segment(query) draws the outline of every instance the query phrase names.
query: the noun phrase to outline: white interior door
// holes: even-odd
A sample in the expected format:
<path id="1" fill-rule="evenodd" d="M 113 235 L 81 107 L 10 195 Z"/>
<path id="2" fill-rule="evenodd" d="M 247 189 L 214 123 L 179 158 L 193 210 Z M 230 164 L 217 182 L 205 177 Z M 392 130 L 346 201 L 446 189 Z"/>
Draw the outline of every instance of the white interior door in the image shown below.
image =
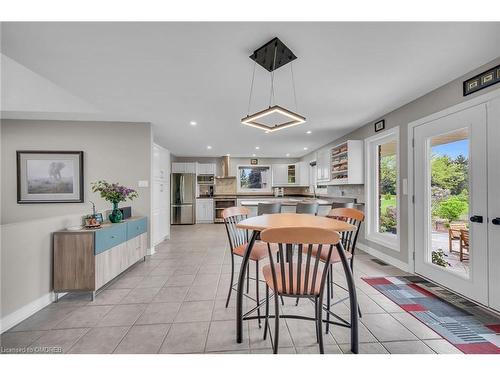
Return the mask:
<path id="1" fill-rule="evenodd" d="M 414 181 L 415 203 L 415 272 L 465 296 L 484 304 L 488 305 L 488 265 L 487 166 L 487 138 L 486 105 L 482 104 L 421 125 L 414 128 Z"/>
<path id="2" fill-rule="evenodd" d="M 500 98 L 488 103 L 488 151 L 489 155 L 488 166 L 488 202 L 489 206 L 488 210 L 489 218 L 488 224 L 489 252 L 489 306 L 494 309 L 500 311 L 500 198 L 499 194 L 500 178 Z"/>

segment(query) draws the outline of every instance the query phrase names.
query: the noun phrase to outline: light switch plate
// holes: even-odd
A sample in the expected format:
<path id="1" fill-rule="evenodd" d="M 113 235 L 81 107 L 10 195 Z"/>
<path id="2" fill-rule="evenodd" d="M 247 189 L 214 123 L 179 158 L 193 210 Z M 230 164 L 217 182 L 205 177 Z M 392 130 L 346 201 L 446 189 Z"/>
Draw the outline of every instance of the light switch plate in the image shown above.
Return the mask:
<path id="1" fill-rule="evenodd" d="M 402 181 L 402 191 L 403 195 L 407 195 L 408 193 L 408 182 L 406 178 L 405 177 Z"/>
<path id="2" fill-rule="evenodd" d="M 142 188 L 146 188 L 149 187 L 149 181 L 147 180 L 139 180 L 138 183 L 138 187 Z"/>

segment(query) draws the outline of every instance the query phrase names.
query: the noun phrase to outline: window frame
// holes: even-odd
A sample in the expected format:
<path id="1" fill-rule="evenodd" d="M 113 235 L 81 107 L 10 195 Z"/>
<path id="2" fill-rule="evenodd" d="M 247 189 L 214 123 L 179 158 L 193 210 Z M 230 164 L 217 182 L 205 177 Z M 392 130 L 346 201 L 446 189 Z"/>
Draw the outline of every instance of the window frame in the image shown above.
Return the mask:
<path id="1" fill-rule="evenodd" d="M 401 207 L 400 172 L 400 146 L 399 127 L 395 127 L 365 139 L 365 214 L 366 222 L 365 239 L 378 244 L 395 251 L 400 251 L 401 228 L 401 217 L 400 213 Z M 379 203 L 378 199 L 379 185 L 378 175 L 379 167 L 378 146 L 391 141 L 396 141 L 396 171 L 397 175 L 396 182 L 396 202 L 397 232 L 395 236 L 385 234 L 378 232 L 379 216 Z"/>

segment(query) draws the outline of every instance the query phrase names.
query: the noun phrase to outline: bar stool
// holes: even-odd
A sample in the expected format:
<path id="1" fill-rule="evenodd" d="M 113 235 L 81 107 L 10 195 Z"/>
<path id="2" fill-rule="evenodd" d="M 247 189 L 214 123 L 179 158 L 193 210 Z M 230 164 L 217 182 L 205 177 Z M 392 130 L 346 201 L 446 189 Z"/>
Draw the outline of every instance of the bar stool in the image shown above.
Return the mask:
<path id="1" fill-rule="evenodd" d="M 354 202 L 333 202 L 331 206 L 332 209 L 343 208 L 354 208 L 355 204 Z"/>
<path id="2" fill-rule="evenodd" d="M 233 283 L 234 275 L 234 256 L 244 257 L 244 256 L 249 239 L 248 231 L 237 228 L 236 225 L 242 220 L 246 219 L 249 214 L 249 210 L 244 207 L 231 207 L 223 210 L 222 215 L 228 237 L 231 253 L 231 277 L 228 294 L 226 302 L 226 307 L 227 309 L 231 296 L 232 290 L 236 290 L 235 285 L 238 283 Z M 249 273 L 249 265 L 247 268 L 247 293 L 246 297 L 256 301 L 256 307 L 259 325 L 259 329 L 261 326 L 260 305 L 259 292 L 259 261 L 267 257 L 267 245 L 260 241 L 255 241 L 249 260 L 255 261 L 255 270 L 256 274 L 255 279 L 256 295 L 255 299 L 248 295 L 250 278 Z"/>
<path id="3" fill-rule="evenodd" d="M 343 232 L 341 236 L 341 241 L 344 248 L 350 259 L 350 264 L 351 272 L 353 272 L 353 265 L 357 239 L 359 234 L 360 228 L 365 216 L 362 211 L 352 208 L 334 208 L 328 213 L 327 217 L 334 219 L 345 221 L 352 225 L 356 226 L 356 230 L 352 232 Z M 333 281 L 333 264 L 339 262 L 340 260 L 334 257 L 330 265 L 330 270 L 328 284 L 330 290 L 329 291 L 327 301 L 327 316 L 329 316 L 331 306 L 340 303 L 347 299 L 345 298 L 341 299 L 332 304 L 330 299 L 333 298 L 333 286 L 334 284 L 345 290 L 345 288 Z M 362 316 L 361 309 L 358 304 L 358 312 L 360 319 Z M 327 325 L 327 333 L 328 329 L 329 325 Z"/>
<path id="4" fill-rule="evenodd" d="M 345 250 L 347 259 L 350 261 L 349 265 L 353 273 L 353 264 L 357 240 L 361 225 L 364 220 L 364 213 L 354 208 L 338 208 L 330 210 L 326 217 L 339 220 L 345 221 L 352 225 L 356 226 L 356 230 L 349 232 L 342 232 L 340 240 Z M 334 252 L 330 260 L 329 271 L 327 278 L 328 293 L 327 294 L 327 301 L 325 307 L 328 321 L 331 314 L 342 321 L 348 323 L 344 319 L 339 317 L 330 311 L 331 306 L 335 305 L 342 302 L 348 298 L 348 297 L 340 299 L 332 304 L 330 299 L 333 298 L 333 286 L 334 284 L 345 290 L 345 288 L 333 281 L 333 265 L 342 261 L 338 253 Z M 358 304 L 358 313 L 361 318 L 362 316 L 361 309 Z M 326 262 L 325 256 L 321 256 L 321 261 Z M 318 247 L 313 247 L 313 253 L 316 253 Z M 329 323 L 326 327 L 326 332 L 329 333 Z M 300 301 L 297 299 L 296 304 Z"/>
<path id="5" fill-rule="evenodd" d="M 309 320 L 315 322 L 320 354 L 324 353 L 322 328 L 323 318 L 323 300 L 327 278 L 329 271 L 328 266 L 334 253 L 343 257 L 343 266 L 348 267 L 343 247 L 338 233 L 332 230 L 310 227 L 289 227 L 268 229 L 261 232 L 261 239 L 268 244 L 269 263 L 263 267 L 263 273 L 266 284 L 266 303 L 264 333 L 264 340 L 269 332 L 274 354 L 278 354 L 280 318 Z M 310 299 L 314 301 L 315 313 L 314 317 L 295 315 L 280 315 L 279 298 L 284 296 Z M 269 324 L 269 292 L 271 288 L 274 293 L 275 306 L 274 315 L 275 322 L 273 338 Z M 287 264 L 275 261 L 271 244 L 278 249 L 278 254 L 282 260 L 284 250 L 296 251 L 298 256 L 292 256 Z M 357 326 L 353 326 L 352 330 L 357 330 Z"/>
<path id="6" fill-rule="evenodd" d="M 306 214 L 317 215 L 319 206 L 320 205 L 316 202 L 298 202 L 296 208 L 296 213 L 301 214 Z"/>
<path id="7" fill-rule="evenodd" d="M 272 214 L 281 213 L 281 203 L 279 202 L 268 202 L 264 203 L 258 203 L 258 207 L 257 214 L 259 216 L 265 214 Z"/>

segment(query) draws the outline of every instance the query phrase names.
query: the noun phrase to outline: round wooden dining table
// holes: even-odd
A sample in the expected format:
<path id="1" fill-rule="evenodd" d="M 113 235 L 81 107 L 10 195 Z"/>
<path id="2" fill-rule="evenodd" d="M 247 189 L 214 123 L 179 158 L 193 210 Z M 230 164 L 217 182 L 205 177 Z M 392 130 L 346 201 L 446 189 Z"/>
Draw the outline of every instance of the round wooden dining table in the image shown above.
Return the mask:
<path id="1" fill-rule="evenodd" d="M 241 265 L 238 280 L 237 289 L 236 312 L 236 328 L 237 342 L 241 343 L 243 339 L 243 300 L 245 276 L 245 272 L 253 246 L 260 232 L 266 229 L 272 228 L 293 227 L 311 227 L 329 229 L 339 232 L 354 231 L 357 227 L 344 221 L 325 217 L 306 214 L 286 213 L 280 213 L 257 216 L 245 219 L 239 222 L 236 226 L 241 229 L 252 231 Z M 351 331 L 351 350 L 354 354 L 358 352 L 358 311 L 355 284 L 353 276 L 344 251 L 339 251 L 339 253 L 347 281 L 350 303 Z"/>

